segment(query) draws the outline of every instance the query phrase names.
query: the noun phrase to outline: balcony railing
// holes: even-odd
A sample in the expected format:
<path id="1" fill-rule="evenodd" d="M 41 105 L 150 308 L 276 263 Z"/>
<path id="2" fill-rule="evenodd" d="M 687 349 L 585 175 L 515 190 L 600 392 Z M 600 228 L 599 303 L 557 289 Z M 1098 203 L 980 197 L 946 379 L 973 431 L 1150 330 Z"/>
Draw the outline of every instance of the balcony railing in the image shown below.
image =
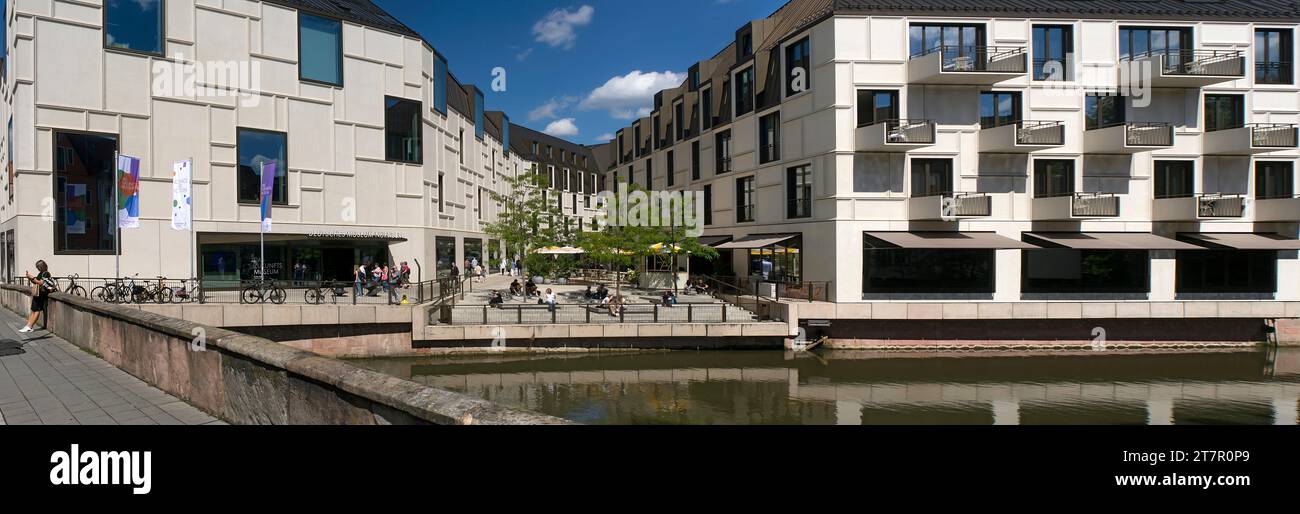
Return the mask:
<path id="1" fill-rule="evenodd" d="M 935 53 L 941 53 L 941 71 L 948 72 L 1025 73 L 1027 61 L 1025 47 L 969 46 L 955 46 L 941 45 L 911 56 L 915 58 Z"/>
<path id="2" fill-rule="evenodd" d="M 760 163 L 767 163 L 780 160 L 779 149 L 778 145 L 774 144 L 761 145 L 759 149 L 760 155 Z"/>
<path id="3" fill-rule="evenodd" d="M 1065 131 L 1063 122 L 1057 121 L 1019 121 L 1017 125 L 1016 133 L 1017 143 L 1024 145 L 1060 145 L 1064 144 Z"/>
<path id="4" fill-rule="evenodd" d="M 1039 58 L 1033 60 L 1033 80 L 1040 81 L 1067 81 L 1072 79 L 1073 74 L 1072 69 L 1073 65 L 1070 59 L 1057 59 Z"/>
<path id="5" fill-rule="evenodd" d="M 1257 84 L 1291 84 L 1294 80 L 1293 64 L 1291 62 L 1278 61 L 1274 62 L 1255 62 L 1255 80 Z"/>
<path id="6" fill-rule="evenodd" d="M 1072 201 L 1072 216 L 1077 217 L 1119 217 L 1119 197 L 1111 193 L 1074 193 Z"/>
<path id="7" fill-rule="evenodd" d="M 935 124 L 929 120 L 918 120 L 899 119 L 895 120 L 887 120 L 883 122 L 886 126 L 885 135 L 885 142 L 893 144 L 933 144 L 935 140 Z"/>
<path id="8" fill-rule="evenodd" d="M 942 209 L 944 218 L 955 217 L 986 217 L 991 215 L 992 197 L 986 193 L 956 193 L 951 196 L 951 202 L 945 202 Z"/>
<path id="9" fill-rule="evenodd" d="M 811 211 L 812 203 L 811 198 L 799 198 L 795 199 L 789 199 L 787 202 L 787 218 L 807 218 L 811 216 Z"/>
<path id="10" fill-rule="evenodd" d="M 726 158 L 722 158 L 717 161 L 717 174 L 727 173 L 732 171 L 732 159 L 728 157 Z"/>
<path id="11" fill-rule="evenodd" d="M 1247 124 L 1251 129 L 1252 146 L 1262 148 L 1295 148 L 1297 144 L 1297 126 L 1293 124 Z"/>
<path id="12" fill-rule="evenodd" d="M 750 204 L 748 205 L 741 205 L 737 207 L 737 222 L 750 222 L 754 221 L 754 205 Z"/>
<path id="13" fill-rule="evenodd" d="M 1174 50 L 1155 51 L 1134 55 L 1129 59 L 1134 60 L 1145 58 L 1160 58 L 1161 72 L 1165 75 L 1198 76 L 1244 76 L 1245 60 L 1242 51 L 1232 50 L 1195 50 L 1184 49 Z"/>
<path id="14" fill-rule="evenodd" d="M 1131 146 L 1173 146 L 1173 125 L 1165 122 L 1127 122 L 1126 127 L 1126 145 Z"/>
<path id="15" fill-rule="evenodd" d="M 1205 218 L 1239 218 L 1244 215 L 1245 203 L 1245 196 L 1238 194 L 1204 194 L 1197 197 L 1198 217 Z"/>

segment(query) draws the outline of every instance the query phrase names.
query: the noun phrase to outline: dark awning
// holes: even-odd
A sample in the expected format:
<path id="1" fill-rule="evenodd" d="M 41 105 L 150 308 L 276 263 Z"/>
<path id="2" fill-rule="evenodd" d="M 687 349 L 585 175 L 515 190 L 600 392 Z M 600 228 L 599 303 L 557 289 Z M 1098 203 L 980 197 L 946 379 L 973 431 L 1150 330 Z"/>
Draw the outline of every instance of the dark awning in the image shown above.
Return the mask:
<path id="1" fill-rule="evenodd" d="M 1194 243 L 1218 249 L 1259 250 L 1300 250 L 1300 240 L 1288 238 L 1274 233 L 1185 233 L 1180 236 Z"/>
<path id="2" fill-rule="evenodd" d="M 753 235 L 744 237 L 734 241 L 721 244 L 715 247 L 718 249 L 756 249 L 774 246 L 799 236 L 799 234 L 770 234 L 768 235 Z"/>
<path id="3" fill-rule="evenodd" d="M 990 232 L 865 232 L 866 236 L 882 241 L 886 245 L 874 245 L 869 239 L 867 245 L 878 248 L 887 248 L 891 247 L 910 249 L 1034 249 L 1038 247 Z"/>
<path id="4" fill-rule="evenodd" d="M 1086 250 L 1191 250 L 1204 249 L 1202 247 L 1149 233 L 1129 232 L 1123 233 L 1101 232 L 1041 232 L 1024 234 L 1026 241 L 1047 248 L 1064 248 Z"/>
<path id="5" fill-rule="evenodd" d="M 725 235 L 720 236 L 701 236 L 698 240 L 699 244 L 703 246 L 715 247 L 720 244 L 728 242 L 732 240 L 734 236 Z"/>

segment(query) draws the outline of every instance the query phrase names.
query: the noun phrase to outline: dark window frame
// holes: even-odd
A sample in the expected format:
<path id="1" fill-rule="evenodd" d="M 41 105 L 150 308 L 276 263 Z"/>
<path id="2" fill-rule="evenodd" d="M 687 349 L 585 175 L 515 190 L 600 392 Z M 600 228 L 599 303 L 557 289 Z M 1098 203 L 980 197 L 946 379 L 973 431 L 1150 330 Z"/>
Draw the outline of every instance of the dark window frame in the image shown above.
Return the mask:
<path id="1" fill-rule="evenodd" d="M 1086 94 L 1084 104 L 1085 130 L 1093 130 L 1107 128 L 1122 125 L 1127 122 L 1126 103 L 1125 97 L 1116 95 L 1094 94 Z M 1107 112 L 1105 104 L 1112 104 L 1110 112 L 1117 113 L 1118 119 L 1103 120 L 1103 114 Z"/>
<path id="2" fill-rule="evenodd" d="M 856 118 L 857 127 L 869 126 L 886 121 L 901 118 L 901 111 L 899 103 L 900 92 L 896 90 L 878 89 L 858 89 L 856 98 L 858 111 Z M 878 119 L 877 96 L 884 95 L 888 97 L 890 101 L 888 117 L 883 119 Z M 863 99 L 864 95 L 870 97 L 870 103 L 869 108 L 864 109 Z M 869 120 L 863 115 L 870 115 Z"/>
<path id="3" fill-rule="evenodd" d="M 412 100 L 404 98 L 385 95 L 384 99 L 385 107 L 385 161 L 391 162 L 420 165 L 423 164 L 423 147 L 424 143 L 423 134 L 424 122 L 422 114 L 423 112 L 423 106 L 422 101 Z M 415 109 L 411 112 L 416 116 L 416 128 L 418 132 L 416 136 L 419 142 L 416 159 L 412 160 L 397 158 L 389 154 L 389 129 L 387 117 L 387 111 L 395 106 L 389 107 L 390 101 L 395 101 L 397 105 L 408 104 L 413 104 Z"/>
<path id="4" fill-rule="evenodd" d="M 1023 105 L 1022 96 L 1019 91 L 981 91 L 979 100 L 980 118 L 981 129 L 989 129 L 1018 123 L 1023 120 Z M 1012 99 L 1011 113 L 1005 119 L 1000 110 L 1001 100 L 1004 96 Z M 985 98 L 992 98 L 994 113 L 991 119 L 986 119 L 984 112 Z"/>
<path id="5" fill-rule="evenodd" d="M 1195 160 L 1168 160 L 1160 159 L 1153 162 L 1153 194 L 1156 199 L 1187 198 L 1195 196 L 1196 185 Z M 1171 191 L 1171 187 L 1181 182 L 1186 184 L 1186 191 L 1180 190 Z M 1174 174 L 1185 176 L 1179 177 Z"/>
<path id="6" fill-rule="evenodd" d="M 811 40 L 809 35 L 805 35 L 804 37 L 791 44 L 785 46 L 784 53 L 785 76 L 784 81 L 785 97 L 788 98 L 812 91 L 813 87 L 812 75 L 811 44 Z M 791 90 L 794 77 L 792 73 L 792 61 L 796 61 L 802 63 L 805 73 L 805 89 L 796 93 Z M 801 47 L 803 48 L 803 54 L 801 58 L 796 58 L 792 55 L 794 51 Z"/>
<path id="7" fill-rule="evenodd" d="M 237 204 L 246 206 L 250 205 L 255 206 L 260 206 L 260 200 L 246 200 L 239 198 L 238 174 L 241 164 L 239 163 L 240 137 L 240 132 L 256 132 L 258 133 L 280 135 L 284 138 L 284 171 L 285 175 L 284 180 L 284 196 L 283 200 L 276 201 L 273 192 L 272 206 L 289 206 L 289 174 L 290 152 L 288 136 L 287 132 L 236 126 L 236 144 Z"/>
<path id="8" fill-rule="evenodd" d="M 1295 161 L 1260 160 L 1255 162 L 1255 200 L 1261 200 L 1295 198 L 1295 188 Z M 1263 171 L 1270 170 L 1276 167 L 1282 169 L 1282 173 L 1277 178 L 1281 187 L 1266 187 L 1266 177 Z M 1265 193 L 1276 188 L 1279 192 Z"/>
<path id="9" fill-rule="evenodd" d="M 1151 251 L 1145 250 L 1081 250 L 1065 248 L 1045 248 L 1021 251 L 1021 294 L 1088 294 L 1111 295 L 1151 294 Z M 1052 279 L 1041 278 L 1033 279 L 1028 275 L 1031 270 L 1030 259 L 1043 256 L 1050 252 L 1056 252 L 1063 255 L 1069 252 L 1078 254 L 1081 272 L 1091 256 L 1112 254 L 1125 258 L 1142 256 L 1143 266 L 1130 270 L 1141 274 L 1140 285 L 1122 286 L 1102 286 L 1100 282 L 1086 279 L 1082 274 L 1073 287 L 1063 287 L 1060 283 L 1044 285 L 1031 284 L 1031 280 L 1047 281 Z"/>
<path id="10" fill-rule="evenodd" d="M 1073 67 L 1069 57 L 1074 53 L 1074 37 L 1072 25 L 1050 24 L 1034 24 L 1031 28 L 1031 50 L 1033 54 L 1031 81 L 1069 81 L 1073 79 Z M 1050 60 L 1060 62 L 1063 67 L 1064 76 L 1058 79 L 1045 75 L 1044 66 Z M 1050 45 L 1051 39 L 1049 35 L 1050 31 L 1060 31 L 1062 49 L 1058 50 Z M 1041 54 L 1039 50 L 1039 34 L 1043 34 Z"/>
<path id="11" fill-rule="evenodd" d="M 1050 198 L 1066 196 L 1070 196 L 1077 192 L 1076 171 L 1076 162 L 1072 159 L 1034 159 L 1032 164 L 1033 180 L 1033 198 Z M 1067 173 L 1065 183 L 1067 191 L 1053 191 L 1051 186 L 1055 182 L 1050 180 L 1050 175 L 1046 172 L 1053 171 L 1047 168 L 1053 164 L 1067 164 L 1066 169 Z"/>
<path id="12" fill-rule="evenodd" d="M 798 166 L 794 166 L 786 168 L 786 198 L 787 202 L 786 217 L 790 219 L 804 219 L 812 217 L 812 191 L 813 187 L 812 166 L 810 162 Z M 798 198 L 801 192 L 804 198 Z"/>
<path id="13" fill-rule="evenodd" d="M 782 127 L 781 111 L 778 109 L 760 117 L 758 127 L 758 141 L 759 165 L 781 161 Z M 769 133 L 772 140 L 769 140 Z M 766 130 L 770 126 L 771 130 Z M 766 150 L 770 148 L 770 153 Z"/>
<path id="14" fill-rule="evenodd" d="M 1255 76 L 1255 84 L 1284 85 L 1295 85 L 1294 71 L 1295 67 L 1294 50 L 1294 29 L 1288 28 L 1259 27 L 1254 30 Z M 1278 33 L 1280 55 L 1274 58 L 1264 49 L 1260 48 L 1260 35 L 1270 33 Z M 1261 65 L 1266 68 L 1274 64 L 1279 70 L 1277 80 L 1260 80 Z"/>
<path id="15" fill-rule="evenodd" d="M 955 166 L 953 158 L 912 158 L 910 164 L 911 190 L 910 198 L 920 198 L 952 194 L 955 182 Z"/>
<path id="16" fill-rule="evenodd" d="M 298 45 L 298 61 L 297 65 L 299 81 L 322 86 L 343 88 L 345 80 L 344 65 L 343 34 L 343 23 L 341 19 L 298 11 L 297 35 Z M 338 38 L 337 59 L 339 79 L 337 83 L 328 81 L 303 77 L 303 50 L 305 46 L 302 39 L 302 23 L 303 17 L 308 17 L 338 23 Z"/>
<path id="17" fill-rule="evenodd" d="M 754 112 L 756 108 L 756 85 L 755 83 L 756 71 L 754 66 L 748 66 L 733 73 L 735 79 L 731 81 L 731 85 L 735 90 L 733 93 L 734 98 L 733 105 L 733 120 Z M 741 90 L 745 88 L 747 84 L 747 94 L 745 99 L 741 99 Z M 743 76 L 748 77 L 748 82 L 744 82 L 739 79 Z"/>
<path id="18" fill-rule="evenodd" d="M 59 205 L 57 199 L 62 196 L 59 190 L 58 151 L 59 153 L 58 138 L 62 134 L 111 138 L 115 141 L 116 150 L 113 157 L 118 156 L 122 146 L 122 137 L 118 134 L 79 130 L 70 130 L 56 129 L 51 131 L 52 142 L 53 170 L 51 174 L 51 186 L 55 203 L 55 221 L 53 225 L 53 254 L 57 256 L 62 255 L 118 255 L 118 241 L 121 236 L 121 231 L 116 225 L 109 228 L 114 234 L 114 248 L 110 249 L 80 250 L 60 249 L 59 236 L 61 228 L 66 231 L 66 220 L 62 211 L 65 207 Z M 110 162 L 110 185 L 116 191 L 118 174 L 116 162 Z M 105 199 L 109 202 L 114 202 L 116 197 L 115 192 L 113 198 Z M 14 189 L 16 184 L 11 183 L 9 188 Z M 115 211 L 117 206 L 111 206 Z"/>
<path id="19" fill-rule="evenodd" d="M 735 203 L 736 211 L 735 215 L 736 223 L 750 223 L 756 221 L 756 214 L 754 211 L 754 196 L 756 193 L 756 184 L 754 175 L 735 178 Z"/>
<path id="20" fill-rule="evenodd" d="M 1203 129 L 1207 132 L 1240 128 L 1245 126 L 1245 95 L 1239 94 L 1206 93 L 1202 103 L 1204 112 L 1203 119 L 1205 125 Z M 1227 120 L 1220 123 L 1220 113 L 1221 109 L 1227 109 Z"/>
<path id="21" fill-rule="evenodd" d="M 113 51 L 153 57 L 166 57 L 167 31 L 167 12 L 166 8 L 167 4 L 166 0 L 159 0 L 159 15 L 158 38 L 160 48 L 158 53 L 135 49 L 110 46 L 108 41 L 109 31 L 108 16 L 109 6 L 106 0 L 101 7 L 101 41 L 103 49 L 107 51 Z"/>

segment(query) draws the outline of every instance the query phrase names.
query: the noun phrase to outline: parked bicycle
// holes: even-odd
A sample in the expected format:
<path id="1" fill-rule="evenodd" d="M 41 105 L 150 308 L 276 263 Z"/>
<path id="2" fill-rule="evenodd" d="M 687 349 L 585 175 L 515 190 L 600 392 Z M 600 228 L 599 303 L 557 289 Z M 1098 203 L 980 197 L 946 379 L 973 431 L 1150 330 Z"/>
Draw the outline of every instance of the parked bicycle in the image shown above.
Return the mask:
<path id="1" fill-rule="evenodd" d="M 304 299 L 307 304 L 314 305 L 324 304 L 327 298 L 332 298 L 333 302 L 337 303 L 339 297 L 346 297 L 350 294 L 344 284 L 335 282 L 317 282 L 314 287 L 309 285 L 304 294 Z"/>
<path id="2" fill-rule="evenodd" d="M 63 290 L 64 293 L 70 294 L 84 298 L 88 297 L 87 290 L 76 282 L 80 275 L 74 274 L 68 277 L 69 283 L 68 287 Z"/>
<path id="3" fill-rule="evenodd" d="M 179 288 L 174 289 L 173 303 L 184 303 L 201 302 L 202 293 L 197 280 L 182 280 Z"/>
<path id="4" fill-rule="evenodd" d="M 90 298 L 107 303 L 124 303 L 130 296 L 130 289 L 123 279 L 119 278 L 111 282 L 96 287 L 91 290 Z"/>
<path id="5" fill-rule="evenodd" d="M 286 291 L 272 280 L 266 279 L 259 279 L 251 282 L 241 290 L 241 303 L 254 304 L 269 302 L 277 305 L 283 304 L 286 298 Z"/>

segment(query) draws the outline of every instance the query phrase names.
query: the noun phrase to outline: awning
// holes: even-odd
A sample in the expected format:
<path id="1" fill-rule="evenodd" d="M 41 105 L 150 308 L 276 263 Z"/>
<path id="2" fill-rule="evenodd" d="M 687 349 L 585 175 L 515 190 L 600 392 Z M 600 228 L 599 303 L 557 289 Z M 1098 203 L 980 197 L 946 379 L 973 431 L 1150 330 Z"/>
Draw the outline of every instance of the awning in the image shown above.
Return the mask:
<path id="1" fill-rule="evenodd" d="M 1275 233 L 1185 233 L 1180 236 L 1194 243 L 1218 249 L 1259 250 L 1300 250 L 1300 240 L 1287 238 Z"/>
<path id="2" fill-rule="evenodd" d="M 992 232 L 866 232 L 865 235 L 880 240 L 893 247 L 909 249 L 1034 249 L 1038 247 L 996 234 Z M 878 248 L 888 248 L 888 246 L 882 246 L 872 245 L 869 240 L 867 245 Z"/>
<path id="3" fill-rule="evenodd" d="M 698 239 L 699 244 L 703 246 L 715 247 L 718 245 L 731 241 L 734 237 L 727 235 L 721 236 L 703 236 Z"/>
<path id="4" fill-rule="evenodd" d="M 755 235 L 747 236 L 731 242 L 721 244 L 715 247 L 718 249 L 756 249 L 774 246 L 799 236 L 799 234 L 778 234 L 776 235 Z"/>
<path id="5" fill-rule="evenodd" d="M 1062 248 L 1086 250 L 1195 250 L 1204 249 L 1203 247 L 1148 233 L 1129 232 L 1125 233 L 1097 232 L 1038 232 L 1040 233 L 1025 233 L 1026 241 L 1048 248 Z"/>

